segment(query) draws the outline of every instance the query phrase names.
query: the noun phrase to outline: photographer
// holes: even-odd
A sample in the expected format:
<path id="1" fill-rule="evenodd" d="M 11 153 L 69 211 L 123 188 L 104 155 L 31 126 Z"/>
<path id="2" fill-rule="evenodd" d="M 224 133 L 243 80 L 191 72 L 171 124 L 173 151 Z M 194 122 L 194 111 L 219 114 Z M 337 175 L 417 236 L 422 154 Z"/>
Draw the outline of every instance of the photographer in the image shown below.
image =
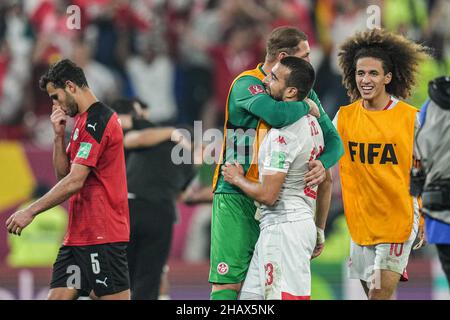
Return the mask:
<path id="1" fill-rule="evenodd" d="M 450 76 L 437 78 L 430 82 L 428 90 L 430 99 L 426 101 L 421 110 L 420 115 L 421 129 L 417 132 L 416 143 L 416 148 L 421 157 L 421 169 L 412 172 L 411 191 L 413 195 L 422 195 L 423 205 L 423 211 L 426 216 L 426 234 L 428 242 L 436 245 L 440 261 L 447 278 L 450 284 L 450 151 Z"/>

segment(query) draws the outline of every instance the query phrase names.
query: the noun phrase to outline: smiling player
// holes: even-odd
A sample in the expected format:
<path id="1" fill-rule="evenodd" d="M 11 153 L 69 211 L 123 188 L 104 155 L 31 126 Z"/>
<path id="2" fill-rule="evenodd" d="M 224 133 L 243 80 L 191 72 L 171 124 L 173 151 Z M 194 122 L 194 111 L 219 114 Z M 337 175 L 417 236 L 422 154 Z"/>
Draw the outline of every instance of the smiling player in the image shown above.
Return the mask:
<path id="1" fill-rule="evenodd" d="M 344 42 L 339 53 L 339 62 L 343 72 L 343 81 L 349 95 L 354 102 L 347 106 L 341 107 L 334 121 L 344 144 L 345 152 L 340 161 L 340 173 L 345 214 L 352 239 L 349 266 L 349 278 L 360 279 L 369 299 L 389 299 L 393 296 L 399 279 L 406 280 L 405 270 L 412 245 L 417 235 L 419 217 L 417 200 L 409 196 L 409 173 L 413 163 L 413 144 L 417 123 L 417 109 L 398 99 L 408 97 L 415 83 L 417 67 L 427 56 L 425 48 L 401 36 L 376 29 L 368 32 L 358 33 Z"/>

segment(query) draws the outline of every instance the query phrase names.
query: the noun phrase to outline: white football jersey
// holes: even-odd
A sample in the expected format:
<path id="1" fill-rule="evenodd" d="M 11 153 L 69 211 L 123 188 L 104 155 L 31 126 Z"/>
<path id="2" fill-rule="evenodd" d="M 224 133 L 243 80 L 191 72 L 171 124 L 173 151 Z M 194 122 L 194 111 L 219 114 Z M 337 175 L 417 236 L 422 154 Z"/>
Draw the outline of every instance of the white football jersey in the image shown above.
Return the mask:
<path id="1" fill-rule="evenodd" d="M 310 115 L 306 115 L 291 125 L 278 129 L 272 128 L 265 137 L 260 147 L 259 156 L 259 180 L 262 181 L 262 175 L 268 175 L 275 172 L 282 172 L 287 173 L 284 183 L 280 191 L 278 199 L 272 208 L 261 204 L 260 210 L 261 218 L 261 228 L 271 224 L 289 221 L 295 221 L 314 216 L 317 187 L 311 188 L 307 188 L 304 181 L 304 176 L 309 170 L 308 162 L 317 158 L 322 152 L 324 148 L 324 143 L 323 134 L 319 124 L 316 118 Z"/>

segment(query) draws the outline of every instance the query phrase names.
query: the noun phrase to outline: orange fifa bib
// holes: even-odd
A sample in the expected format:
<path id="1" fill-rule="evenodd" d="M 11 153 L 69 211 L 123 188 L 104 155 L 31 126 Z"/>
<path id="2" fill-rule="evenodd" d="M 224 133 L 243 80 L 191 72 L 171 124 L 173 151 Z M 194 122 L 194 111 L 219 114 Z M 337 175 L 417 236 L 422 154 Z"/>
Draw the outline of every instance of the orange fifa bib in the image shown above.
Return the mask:
<path id="1" fill-rule="evenodd" d="M 352 104 L 339 109 L 337 123 L 337 128 L 344 144 L 345 152 L 339 163 L 343 202 L 347 222 L 353 241 L 360 245 L 373 245 L 381 243 L 403 243 L 410 237 L 414 217 L 413 200 L 409 193 L 410 171 L 412 165 L 413 157 L 414 126 L 416 121 L 417 109 L 399 100 L 392 109 L 383 111 L 366 111 L 359 100 Z"/>

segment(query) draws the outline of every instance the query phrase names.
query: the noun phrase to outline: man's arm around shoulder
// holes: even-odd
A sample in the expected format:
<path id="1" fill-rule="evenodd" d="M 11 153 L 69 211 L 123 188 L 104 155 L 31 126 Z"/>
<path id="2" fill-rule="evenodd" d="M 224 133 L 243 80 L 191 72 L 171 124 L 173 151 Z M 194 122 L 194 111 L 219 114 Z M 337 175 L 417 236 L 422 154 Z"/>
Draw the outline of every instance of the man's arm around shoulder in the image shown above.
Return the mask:
<path id="1" fill-rule="evenodd" d="M 242 108 L 248 112 L 268 123 L 271 127 L 280 128 L 292 124 L 302 117 L 309 113 L 310 107 L 308 103 L 304 101 L 288 102 L 274 100 L 265 90 L 264 86 L 260 80 L 254 77 L 246 76 L 248 77 L 243 77 L 236 81 L 230 94 L 230 100 L 234 101 L 238 107 Z"/>

